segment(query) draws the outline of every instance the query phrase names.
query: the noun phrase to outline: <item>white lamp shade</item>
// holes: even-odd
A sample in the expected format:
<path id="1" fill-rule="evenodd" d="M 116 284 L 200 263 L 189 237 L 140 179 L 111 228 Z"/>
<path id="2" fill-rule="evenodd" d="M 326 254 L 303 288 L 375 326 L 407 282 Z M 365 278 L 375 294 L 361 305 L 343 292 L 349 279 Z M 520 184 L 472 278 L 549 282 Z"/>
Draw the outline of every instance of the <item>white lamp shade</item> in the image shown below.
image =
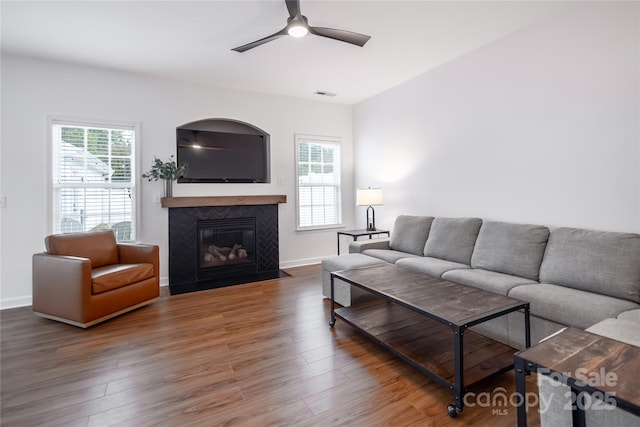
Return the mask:
<path id="1" fill-rule="evenodd" d="M 383 200 L 382 189 L 378 188 L 368 188 L 366 189 L 357 189 L 356 196 L 356 206 L 368 206 L 383 205 Z"/>

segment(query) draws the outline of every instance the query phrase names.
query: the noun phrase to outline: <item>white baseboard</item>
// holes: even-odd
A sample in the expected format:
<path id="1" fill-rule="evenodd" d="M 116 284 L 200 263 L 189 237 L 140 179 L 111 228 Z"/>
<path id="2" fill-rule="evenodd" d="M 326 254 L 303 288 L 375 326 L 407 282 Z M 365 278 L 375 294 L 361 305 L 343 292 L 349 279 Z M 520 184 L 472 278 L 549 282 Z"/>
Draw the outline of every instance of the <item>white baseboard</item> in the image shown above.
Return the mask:
<path id="1" fill-rule="evenodd" d="M 280 268 L 282 269 L 305 266 L 310 265 L 320 264 L 322 260 L 327 257 L 316 257 L 312 258 L 303 259 L 288 261 L 280 262 Z"/>
<path id="2" fill-rule="evenodd" d="M 27 306 L 32 306 L 32 295 L 27 296 L 1 299 L 0 302 L 0 310 L 15 308 Z"/>

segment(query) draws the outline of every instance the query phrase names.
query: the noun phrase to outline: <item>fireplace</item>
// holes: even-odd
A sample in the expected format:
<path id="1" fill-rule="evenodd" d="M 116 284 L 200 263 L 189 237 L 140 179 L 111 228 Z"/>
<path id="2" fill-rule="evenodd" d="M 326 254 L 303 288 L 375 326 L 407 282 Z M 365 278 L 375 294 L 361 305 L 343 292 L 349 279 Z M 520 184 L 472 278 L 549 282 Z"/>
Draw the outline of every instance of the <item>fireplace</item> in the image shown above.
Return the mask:
<path id="1" fill-rule="evenodd" d="M 278 201 L 267 204 L 249 205 L 245 204 L 214 206 L 188 206 L 191 198 L 163 198 L 163 206 L 169 207 L 169 285 L 171 294 L 176 294 L 281 277 L 279 266 L 278 220 Z M 196 203 L 203 203 L 201 199 L 212 199 L 219 205 L 221 197 L 197 198 Z M 250 203 L 256 200 L 242 198 L 239 203 Z M 237 198 L 230 198 L 229 203 L 238 203 Z"/>
<path id="2" fill-rule="evenodd" d="M 197 221 L 198 235 L 198 280 L 213 279 L 235 273 L 251 273 L 256 272 L 256 246 L 255 242 L 256 230 L 256 217 L 244 218 L 212 219 Z"/>

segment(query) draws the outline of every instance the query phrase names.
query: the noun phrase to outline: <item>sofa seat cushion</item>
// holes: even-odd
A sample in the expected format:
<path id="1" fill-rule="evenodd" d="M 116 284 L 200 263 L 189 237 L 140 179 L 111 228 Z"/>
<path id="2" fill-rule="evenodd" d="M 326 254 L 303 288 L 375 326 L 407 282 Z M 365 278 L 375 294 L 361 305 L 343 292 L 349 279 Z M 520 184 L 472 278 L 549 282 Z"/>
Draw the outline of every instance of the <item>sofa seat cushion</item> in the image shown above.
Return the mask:
<path id="1" fill-rule="evenodd" d="M 322 283 L 323 295 L 329 299 L 331 296 L 331 272 L 346 270 L 357 268 L 365 268 L 370 266 L 386 264 L 385 261 L 358 253 L 351 253 L 351 254 L 328 257 L 322 260 Z M 344 306 L 350 306 L 353 301 L 363 297 L 372 295 L 369 292 L 362 290 L 337 278 L 334 282 L 334 301 Z"/>
<path id="2" fill-rule="evenodd" d="M 620 319 L 621 319 L 634 321 L 640 325 L 640 309 L 636 309 L 638 310 L 631 310 L 621 313 L 616 317 Z"/>
<path id="3" fill-rule="evenodd" d="M 539 317 L 557 322 L 564 325 L 577 327 L 584 329 L 607 318 L 614 318 L 619 314 L 625 311 L 640 308 L 638 304 L 625 300 L 565 287 L 548 284 L 534 284 L 517 286 L 510 290 L 508 296 L 530 302 L 531 314 Z"/>
<path id="4" fill-rule="evenodd" d="M 435 218 L 432 223 L 428 238 L 424 247 L 424 255 L 430 257 L 451 261 L 462 264 L 470 265 L 470 261 L 482 222 L 481 218 Z"/>
<path id="5" fill-rule="evenodd" d="M 362 254 L 356 253 L 352 254 L 342 255 L 329 257 L 322 260 L 322 267 L 323 271 L 331 272 L 351 269 L 382 264 L 385 262 L 382 260 Z"/>
<path id="6" fill-rule="evenodd" d="M 554 284 L 624 299 L 640 304 L 640 234 L 608 232 L 570 228 L 559 228 L 552 231 L 540 270 L 540 282 Z"/>
<path id="7" fill-rule="evenodd" d="M 401 259 L 396 262 L 397 266 L 432 276 L 441 278 L 442 274 L 450 270 L 470 268 L 470 266 L 464 264 L 431 257 L 410 257 Z"/>
<path id="8" fill-rule="evenodd" d="M 361 253 L 368 249 L 390 249 L 389 244 L 389 238 L 383 238 L 381 239 L 366 239 L 354 241 L 349 243 L 349 253 Z"/>
<path id="9" fill-rule="evenodd" d="M 640 347 L 640 325 L 634 321 L 616 318 L 608 318 L 589 327 L 586 331 L 635 346 Z"/>
<path id="10" fill-rule="evenodd" d="M 396 218 L 392 232 L 389 241 L 389 247 L 394 250 L 422 256 L 432 222 L 434 218 L 426 216 L 419 216 L 401 215 Z"/>
<path id="11" fill-rule="evenodd" d="M 538 283 L 529 279 L 517 276 L 480 269 L 462 269 L 449 271 L 443 274 L 442 278 L 451 281 L 475 287 L 484 290 L 506 296 L 512 288 L 521 285 Z"/>
<path id="12" fill-rule="evenodd" d="M 120 288 L 150 278 L 154 278 L 154 266 L 150 263 L 140 263 L 138 264 L 118 264 L 105 266 L 93 269 L 91 274 L 92 278 L 92 293 L 97 294 Z"/>
<path id="13" fill-rule="evenodd" d="M 420 256 L 410 253 L 395 250 L 375 249 L 368 249 L 361 252 L 365 255 L 388 262 L 393 264 L 397 262 L 398 260 L 406 258 L 421 258 Z"/>
<path id="14" fill-rule="evenodd" d="M 540 267 L 549 235 L 549 229 L 543 226 L 527 224 L 519 224 L 491 221 L 484 221 L 480 229 L 471 260 L 472 267 L 518 276 L 538 281 Z"/>

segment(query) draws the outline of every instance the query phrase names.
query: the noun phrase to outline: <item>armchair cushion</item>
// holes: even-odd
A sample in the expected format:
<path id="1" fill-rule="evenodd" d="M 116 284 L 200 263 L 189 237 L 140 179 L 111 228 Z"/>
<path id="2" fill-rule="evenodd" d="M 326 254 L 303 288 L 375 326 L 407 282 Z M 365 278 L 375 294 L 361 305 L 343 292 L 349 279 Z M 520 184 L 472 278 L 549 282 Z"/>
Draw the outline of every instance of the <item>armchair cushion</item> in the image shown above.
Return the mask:
<path id="1" fill-rule="evenodd" d="M 153 264 L 147 263 L 139 264 L 117 264 L 100 267 L 93 269 L 91 274 L 92 278 L 92 293 L 97 294 L 115 289 L 135 283 L 139 282 L 146 279 L 154 277 L 154 271 Z"/>
<path id="2" fill-rule="evenodd" d="M 45 237 L 45 246 L 48 254 L 57 255 L 61 255 L 74 256 L 91 259 L 92 268 L 100 267 L 106 265 L 118 263 L 118 250 L 117 245 L 113 231 L 109 229 L 100 231 L 90 232 L 91 238 L 87 238 L 88 233 L 74 233 L 53 235 Z"/>

